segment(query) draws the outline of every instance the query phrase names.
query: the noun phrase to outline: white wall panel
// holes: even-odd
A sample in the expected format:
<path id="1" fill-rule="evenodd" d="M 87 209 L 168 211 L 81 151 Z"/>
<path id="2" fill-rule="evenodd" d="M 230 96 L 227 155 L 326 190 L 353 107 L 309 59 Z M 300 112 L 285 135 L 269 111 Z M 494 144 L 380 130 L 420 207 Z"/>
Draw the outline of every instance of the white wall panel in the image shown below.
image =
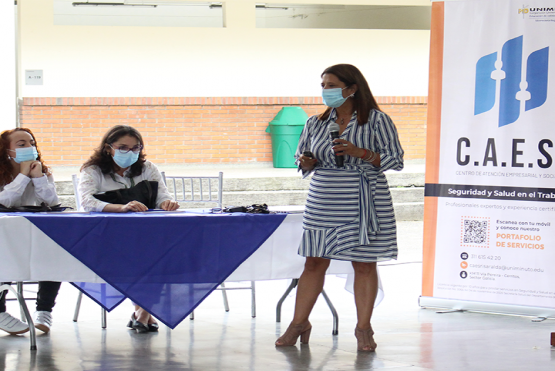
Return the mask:
<path id="1" fill-rule="evenodd" d="M 0 131 L 16 127 L 16 51 L 15 42 L 16 38 L 15 31 L 15 9 L 13 1 L 5 0 L 0 0 L 0 49 L 2 53 L 0 60 Z"/>
<path id="2" fill-rule="evenodd" d="M 227 28 L 94 26 L 55 25 L 53 18 L 53 0 L 21 0 L 22 4 L 21 69 L 42 69 L 44 73 L 44 86 L 21 86 L 22 97 L 151 96 L 315 96 L 320 94 L 320 74 L 325 67 L 338 63 L 356 64 L 366 76 L 375 95 L 427 95 L 429 40 L 429 30 L 280 29 L 255 29 L 254 13 L 230 12 Z"/>

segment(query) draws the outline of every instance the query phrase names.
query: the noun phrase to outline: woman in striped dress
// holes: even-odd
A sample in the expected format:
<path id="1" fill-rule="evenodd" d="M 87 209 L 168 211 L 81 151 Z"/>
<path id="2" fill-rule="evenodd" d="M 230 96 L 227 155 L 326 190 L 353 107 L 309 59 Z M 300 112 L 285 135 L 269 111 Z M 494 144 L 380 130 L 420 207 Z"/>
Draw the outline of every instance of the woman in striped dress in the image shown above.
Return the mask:
<path id="1" fill-rule="evenodd" d="M 311 327 L 308 317 L 323 287 L 325 274 L 331 259 L 351 261 L 355 272 L 354 293 L 357 312 L 357 325 L 355 329 L 358 351 L 374 351 L 376 346 L 370 321 L 378 288 L 377 262 L 397 258 L 396 225 L 391 197 L 386 179 L 383 172 L 390 169 L 399 170 L 403 169 L 403 153 L 394 124 L 386 114 L 380 111 L 364 77 L 356 67 L 345 63 L 328 67 L 322 74 L 322 93 L 324 102 L 328 107 L 322 114 L 309 118 L 300 139 L 296 157 L 304 176 L 312 175 L 303 221 L 304 231 L 298 254 L 306 257 L 305 269 L 298 282 L 294 317 L 286 332 L 276 341 L 276 346 L 290 346 L 296 344 L 297 338 L 301 335 L 301 343 L 308 343 Z M 330 124 L 338 125 L 339 137 L 332 142 L 330 138 Z M 340 167 L 336 162 L 336 156 L 342 156 L 345 164 Z"/>

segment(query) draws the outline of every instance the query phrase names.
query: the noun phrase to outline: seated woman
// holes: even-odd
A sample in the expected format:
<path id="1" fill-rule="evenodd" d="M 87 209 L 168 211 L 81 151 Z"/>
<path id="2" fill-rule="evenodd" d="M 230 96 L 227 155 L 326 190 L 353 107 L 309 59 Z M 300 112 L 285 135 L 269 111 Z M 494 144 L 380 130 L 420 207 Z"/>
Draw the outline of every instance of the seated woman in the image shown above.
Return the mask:
<path id="1" fill-rule="evenodd" d="M 50 206 L 55 205 L 59 203 L 52 174 L 42 159 L 34 135 L 29 129 L 23 128 L 3 131 L 0 135 L 0 204 L 6 207 L 39 205 L 45 203 Z M 52 326 L 52 311 L 61 283 L 44 281 L 39 283 L 34 321 L 34 326 L 47 334 Z M 29 331 L 28 325 L 6 313 L 5 292 L 0 292 L 0 329 L 12 334 L 20 334 Z"/>
<path id="2" fill-rule="evenodd" d="M 82 206 L 85 211 L 104 212 L 142 212 L 148 209 L 146 205 L 138 201 L 132 201 L 126 204 L 112 204 L 98 200 L 94 195 L 103 192 L 131 187 L 144 180 L 158 182 L 158 192 L 156 200 L 156 207 L 164 210 L 171 211 L 178 209 L 180 204 L 173 201 L 162 179 L 161 174 L 155 165 L 145 159 L 144 143 L 141 134 L 133 127 L 118 124 L 107 132 L 89 160 L 82 166 L 79 185 L 79 192 Z M 128 326 L 140 333 L 159 330 L 155 319 L 147 312 L 136 304 L 135 311 L 132 315 Z"/>

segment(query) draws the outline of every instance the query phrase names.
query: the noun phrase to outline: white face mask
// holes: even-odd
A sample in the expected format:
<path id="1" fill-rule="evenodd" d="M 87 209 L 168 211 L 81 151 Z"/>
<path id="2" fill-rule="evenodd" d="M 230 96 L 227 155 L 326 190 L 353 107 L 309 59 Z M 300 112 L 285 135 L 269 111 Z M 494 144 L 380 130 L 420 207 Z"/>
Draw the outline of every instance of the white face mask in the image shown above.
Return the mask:
<path id="1" fill-rule="evenodd" d="M 343 97 L 342 90 L 346 89 L 347 87 L 343 88 L 322 89 L 322 97 L 324 102 L 328 107 L 337 108 L 343 105 L 347 99 L 354 96 L 354 93 L 347 97 Z"/>
<path id="2" fill-rule="evenodd" d="M 127 152 L 128 153 L 123 153 L 116 149 L 113 158 L 114 162 L 121 168 L 127 168 L 137 162 L 140 153 L 135 153 L 131 151 Z"/>
<path id="3" fill-rule="evenodd" d="M 36 147 L 33 146 L 29 147 L 17 148 L 14 150 L 9 150 L 15 152 L 16 154 L 15 158 L 13 157 L 12 157 L 15 162 L 19 163 L 27 161 L 33 161 L 37 159 L 38 157 L 38 153 L 36 149 Z"/>

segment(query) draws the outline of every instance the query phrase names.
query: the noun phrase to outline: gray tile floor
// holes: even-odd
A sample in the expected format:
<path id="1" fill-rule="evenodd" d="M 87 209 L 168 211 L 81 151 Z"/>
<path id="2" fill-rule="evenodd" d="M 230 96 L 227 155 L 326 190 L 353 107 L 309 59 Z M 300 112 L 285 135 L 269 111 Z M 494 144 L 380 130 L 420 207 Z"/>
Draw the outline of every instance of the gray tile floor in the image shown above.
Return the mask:
<path id="1" fill-rule="evenodd" d="M 54 311 L 55 324 L 51 334 L 38 336 L 38 352 L 29 352 L 29 336 L 0 335 L 0 370 L 264 370 L 414 370 L 505 370 L 555 370 L 555 349 L 550 348 L 550 333 L 555 330 L 555 322 L 551 320 L 533 324 L 532 318 L 475 313 L 437 314 L 434 310 L 418 308 L 420 290 L 422 231 L 422 222 L 403 222 L 399 225 L 401 255 L 397 265 L 381 266 L 380 271 L 386 294 L 385 299 L 375 311 L 373 322 L 378 348 L 375 354 L 357 353 L 353 330 L 355 326 L 355 311 L 352 295 L 343 290 L 345 279 L 329 276 L 324 287 L 333 301 L 340 316 L 339 335 L 333 337 L 331 315 L 323 300 L 319 300 L 311 317 L 313 328 L 310 345 L 276 349 L 273 344 L 278 335 L 286 328 L 292 316 L 294 297 L 288 298 L 284 304 L 282 324 L 275 323 L 275 304 L 290 282 L 284 281 L 257 282 L 257 318 L 250 318 L 250 294 L 246 291 L 234 291 L 229 293 L 231 311 L 225 313 L 220 292 L 213 293 L 195 312 L 195 321 L 186 320 L 173 331 L 162 326 L 158 334 L 139 335 L 126 329 L 125 325 L 132 310 L 131 303 L 125 302 L 108 315 L 108 329 L 100 329 L 100 309 L 85 298 L 79 322 L 71 322 L 77 291 L 68 284 L 64 284 Z M 11 314 L 19 313 L 15 303 L 8 303 Z"/>

